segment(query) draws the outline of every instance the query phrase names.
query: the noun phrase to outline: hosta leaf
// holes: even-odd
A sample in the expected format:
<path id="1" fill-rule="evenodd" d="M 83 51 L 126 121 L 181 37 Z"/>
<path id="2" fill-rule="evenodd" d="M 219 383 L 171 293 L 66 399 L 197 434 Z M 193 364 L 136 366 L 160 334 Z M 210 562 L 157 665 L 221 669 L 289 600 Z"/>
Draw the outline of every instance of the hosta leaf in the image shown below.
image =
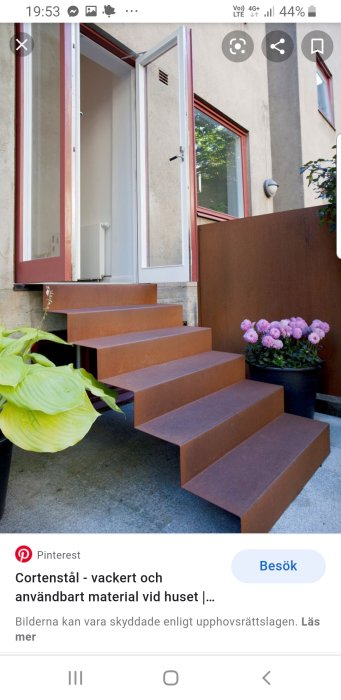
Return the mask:
<path id="1" fill-rule="evenodd" d="M 53 367 L 43 367 L 37 364 L 35 365 L 27 365 L 28 369 L 26 376 L 20 384 L 14 388 L 0 385 L 0 393 L 10 402 L 18 407 L 28 409 L 34 411 L 41 411 L 48 414 L 57 414 L 77 407 L 82 404 L 84 395 L 84 387 L 81 383 L 78 376 L 71 366 Z"/>
<path id="2" fill-rule="evenodd" d="M 79 375 L 82 379 L 85 389 L 89 391 L 94 395 L 101 398 L 112 409 L 118 412 L 123 413 L 123 411 L 118 407 L 116 403 L 117 393 L 115 390 L 111 389 L 95 379 L 92 374 L 83 369 L 78 369 L 80 370 L 75 370 Z"/>
<path id="3" fill-rule="evenodd" d="M 36 342 L 39 340 L 50 340 L 50 341 L 62 344 L 70 344 L 58 336 L 49 332 L 40 330 L 41 329 L 21 326 L 6 332 L 6 335 L 10 335 L 14 333 L 21 333 L 28 337 L 34 337 Z"/>
<path id="4" fill-rule="evenodd" d="M 22 358 L 15 356 L 8 356 L 4 357 L 0 357 L 0 384 L 9 387 L 14 387 L 22 381 L 26 375 L 28 370 L 28 366 L 23 362 Z"/>
<path id="5" fill-rule="evenodd" d="M 42 366 L 47 367 L 51 367 L 56 365 L 50 360 L 43 355 L 42 355 L 38 353 L 30 353 L 27 357 L 27 358 L 32 360 L 36 363 L 41 365 Z"/>
<path id="6" fill-rule="evenodd" d="M 35 338 L 34 334 L 32 335 L 26 334 L 18 338 L 9 338 L 8 336 L 3 338 L 2 341 L 6 341 L 3 348 L 1 352 L 1 356 L 14 355 L 18 355 L 28 351 L 35 341 L 34 338 Z"/>
<path id="7" fill-rule="evenodd" d="M 2 354 L 2 350 L 7 347 L 13 344 L 14 341 L 15 340 L 4 336 L 0 336 L 0 355 Z"/>
<path id="8" fill-rule="evenodd" d="M 30 337 L 35 335 L 37 329 L 30 327 L 19 327 L 11 329 L 10 329 L 3 327 L 2 334 L 7 337 L 10 336 L 15 333 L 20 333 L 25 336 Z"/>
<path id="9" fill-rule="evenodd" d="M 99 415 L 85 394 L 81 405 L 74 409 L 55 415 L 48 415 L 39 411 L 32 411 L 21 408 L 9 403 L 5 405 L 3 410 L 0 414 L 0 428 L 5 436 L 16 445 L 23 449 L 36 452 L 56 452 L 76 444 L 85 436 Z"/>
<path id="10" fill-rule="evenodd" d="M 13 354 L 28 353 L 33 345 L 40 340 L 46 340 L 57 343 L 64 344 L 68 344 L 66 341 L 51 333 L 43 331 L 39 329 L 28 327 L 22 327 L 24 326 L 4 331 L 2 335 L 11 341 L 3 350 L 1 354 Z M 21 334 L 20 338 L 10 338 L 8 337 L 14 334 Z"/>

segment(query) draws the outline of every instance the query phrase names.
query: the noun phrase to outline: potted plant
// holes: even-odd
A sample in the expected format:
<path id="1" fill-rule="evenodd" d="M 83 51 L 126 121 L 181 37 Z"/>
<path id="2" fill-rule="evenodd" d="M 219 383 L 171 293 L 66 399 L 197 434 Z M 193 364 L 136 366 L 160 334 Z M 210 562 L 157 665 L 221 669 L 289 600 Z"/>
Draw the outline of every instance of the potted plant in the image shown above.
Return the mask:
<path id="1" fill-rule="evenodd" d="M 83 369 L 76 369 L 73 365 L 57 366 L 45 356 L 34 351 L 33 347 L 38 341 L 45 340 L 66 344 L 66 342 L 55 335 L 37 328 L 21 327 L 10 329 L 0 325 L 0 518 L 3 514 L 13 443 L 23 449 L 38 452 L 56 452 L 76 444 L 83 438 L 99 415 L 93 406 L 88 396 L 88 392 L 102 399 L 113 410 L 122 412 L 116 404 L 116 392 L 98 381 L 89 373 Z"/>
<path id="2" fill-rule="evenodd" d="M 319 372 L 323 362 L 318 354 L 319 345 L 330 329 L 329 324 L 316 318 L 309 326 L 302 317 L 290 317 L 292 318 L 268 322 L 265 318 L 255 322 L 245 319 L 241 324 L 241 328 L 244 333 L 243 337 L 247 344 L 246 355 L 250 379 L 267 382 L 284 386 L 285 412 L 313 418 Z"/>

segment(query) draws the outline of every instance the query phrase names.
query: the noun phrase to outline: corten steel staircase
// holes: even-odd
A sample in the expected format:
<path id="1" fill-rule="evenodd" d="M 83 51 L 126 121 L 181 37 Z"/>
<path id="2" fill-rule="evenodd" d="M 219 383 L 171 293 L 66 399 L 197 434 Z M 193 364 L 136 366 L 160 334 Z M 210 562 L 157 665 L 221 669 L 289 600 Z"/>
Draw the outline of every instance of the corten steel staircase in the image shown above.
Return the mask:
<path id="1" fill-rule="evenodd" d="M 109 385 L 134 392 L 134 425 L 140 430 L 179 446 L 181 483 L 183 488 L 240 517 L 241 532 L 267 532 L 329 453 L 329 427 L 324 423 L 284 413 L 282 387 L 245 379 L 244 356 L 212 350 L 211 329 L 183 326 L 181 305 L 157 305 L 157 285 L 80 284 L 50 285 L 54 293 L 50 311 L 67 314 L 67 337 L 70 342 L 97 352 L 97 377 Z"/>

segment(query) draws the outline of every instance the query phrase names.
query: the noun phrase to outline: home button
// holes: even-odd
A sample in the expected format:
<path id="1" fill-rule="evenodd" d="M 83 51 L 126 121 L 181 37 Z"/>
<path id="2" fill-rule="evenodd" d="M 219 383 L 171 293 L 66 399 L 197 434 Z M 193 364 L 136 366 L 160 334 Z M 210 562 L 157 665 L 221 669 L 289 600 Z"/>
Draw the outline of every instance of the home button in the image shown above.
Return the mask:
<path id="1" fill-rule="evenodd" d="M 179 675 L 177 671 L 173 670 L 166 670 L 163 674 L 163 683 L 168 686 L 174 686 L 178 684 L 179 682 Z"/>

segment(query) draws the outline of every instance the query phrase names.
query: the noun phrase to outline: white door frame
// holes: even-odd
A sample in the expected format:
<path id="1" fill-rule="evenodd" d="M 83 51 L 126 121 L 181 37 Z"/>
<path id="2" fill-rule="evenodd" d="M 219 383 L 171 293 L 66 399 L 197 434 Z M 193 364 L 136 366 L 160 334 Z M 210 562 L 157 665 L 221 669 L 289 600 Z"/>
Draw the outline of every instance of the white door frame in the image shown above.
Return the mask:
<path id="1" fill-rule="evenodd" d="M 72 275 L 72 280 L 76 281 L 80 279 L 81 259 L 80 218 L 80 119 L 81 115 L 80 98 L 80 28 L 79 24 L 72 24 L 72 57 L 71 61 L 72 79 L 72 104 L 71 108 L 72 132 L 72 224 L 71 247 Z"/>
<path id="2" fill-rule="evenodd" d="M 190 176 L 188 112 L 188 43 L 186 27 L 181 26 L 171 35 L 138 58 L 136 62 L 137 108 L 137 181 L 138 203 L 138 282 L 184 282 L 190 280 L 190 241 L 191 223 L 190 200 Z M 146 137 L 147 117 L 146 78 L 146 69 L 149 64 L 177 45 L 179 52 L 178 68 L 179 88 L 179 123 L 180 145 L 184 160 L 178 159 L 181 181 L 181 215 L 182 237 L 182 264 L 159 267 L 147 267 L 148 220 L 148 192 L 147 169 L 148 146 Z"/>
<path id="3" fill-rule="evenodd" d="M 82 176 L 80 164 L 81 132 L 80 120 L 81 108 L 80 91 L 81 55 L 85 56 L 93 62 L 125 80 L 124 92 L 120 90 L 120 104 L 124 103 L 130 115 L 124 125 L 127 143 L 124 157 L 128 164 L 123 174 L 121 172 L 119 185 L 121 189 L 122 211 L 127 212 L 124 222 L 115 223 L 115 206 L 117 211 L 117 182 L 115 187 L 114 178 L 118 178 L 118 166 L 114 168 L 114 162 L 117 157 L 114 153 L 114 144 L 112 155 L 113 164 L 112 169 L 113 178 L 112 187 L 112 211 L 109 219 L 107 214 L 103 219 L 104 225 L 107 221 L 111 224 L 107 227 L 103 225 L 103 234 L 105 250 L 104 281 L 115 283 L 136 283 L 137 273 L 137 216 L 133 209 L 137 209 L 136 194 L 136 130 L 135 71 L 133 67 L 101 45 L 93 38 L 81 34 L 79 27 L 73 44 L 75 52 L 73 78 L 73 108 L 74 140 L 73 200 L 75 204 L 75 229 L 73 262 L 74 280 L 82 280 L 82 249 L 81 240 L 82 234 L 81 207 L 81 182 Z M 121 136 L 116 122 L 116 140 L 120 139 L 120 157 L 122 161 L 122 134 Z M 121 235 L 119 251 L 113 251 L 114 239 L 117 245 L 117 235 Z M 102 219 L 97 220 L 87 224 L 101 223 Z M 115 120 L 119 119 L 116 108 Z M 124 195 L 129 201 L 124 203 Z M 124 179 L 129 177 L 129 183 Z"/>

